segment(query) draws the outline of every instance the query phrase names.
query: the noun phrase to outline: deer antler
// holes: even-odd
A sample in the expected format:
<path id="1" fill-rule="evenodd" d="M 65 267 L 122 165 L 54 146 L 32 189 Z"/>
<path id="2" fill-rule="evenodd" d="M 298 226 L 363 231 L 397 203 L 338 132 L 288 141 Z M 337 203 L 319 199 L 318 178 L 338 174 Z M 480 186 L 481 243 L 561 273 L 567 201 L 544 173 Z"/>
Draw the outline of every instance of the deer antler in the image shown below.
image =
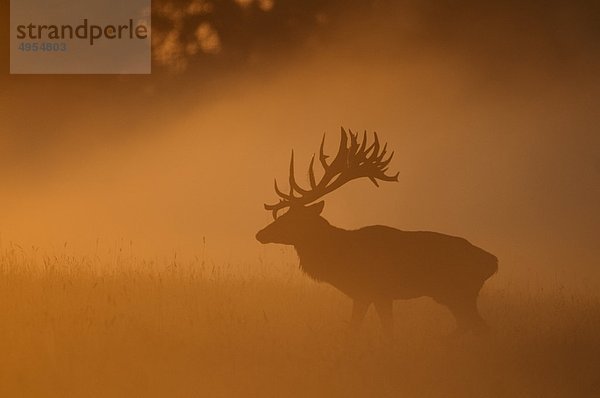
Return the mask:
<path id="1" fill-rule="evenodd" d="M 275 220 L 280 209 L 297 205 L 306 205 L 337 189 L 349 181 L 364 177 L 369 178 L 375 185 L 379 187 L 377 180 L 384 181 L 398 181 L 398 174 L 391 176 L 386 174 L 390 162 L 395 152 L 392 152 L 386 159 L 387 144 L 381 149 L 378 136 L 374 132 L 374 142 L 368 147 L 367 133 L 365 131 L 359 143 L 358 134 L 351 131 L 347 133 L 342 126 L 340 142 L 337 155 L 330 163 L 326 160 L 330 157 L 324 154 L 325 134 L 321 142 L 319 154 L 319 160 L 324 170 L 322 178 L 317 182 L 315 176 L 314 170 L 315 154 L 311 160 L 308 171 L 310 189 L 303 188 L 296 181 L 294 170 L 294 153 L 292 152 L 289 170 L 289 193 L 285 193 L 280 190 L 276 180 L 274 184 L 275 190 L 280 198 L 279 202 L 271 205 L 265 204 L 265 209 L 271 211 Z"/>

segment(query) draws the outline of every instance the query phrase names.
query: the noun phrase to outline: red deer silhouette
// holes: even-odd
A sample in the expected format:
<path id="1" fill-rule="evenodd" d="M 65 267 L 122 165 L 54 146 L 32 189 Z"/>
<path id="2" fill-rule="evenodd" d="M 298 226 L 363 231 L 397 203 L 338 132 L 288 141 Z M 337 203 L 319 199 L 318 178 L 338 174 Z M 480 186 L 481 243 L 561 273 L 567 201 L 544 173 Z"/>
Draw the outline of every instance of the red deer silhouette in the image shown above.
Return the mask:
<path id="1" fill-rule="evenodd" d="M 275 182 L 275 190 L 280 198 L 278 203 L 271 205 L 265 204 L 265 209 L 272 211 L 274 221 L 256 234 L 258 242 L 293 245 L 299 257 L 301 269 L 313 279 L 331 284 L 353 300 L 353 308 L 350 324 L 354 329 L 360 325 L 370 305 L 374 304 L 387 337 L 391 338 L 393 331 L 392 305 L 394 299 L 406 299 L 428 296 L 449 309 L 456 319 L 458 332 L 472 331 L 477 332 L 485 331 L 487 326 L 479 314 L 476 301 L 483 283 L 497 271 L 497 258 L 462 238 L 429 231 L 404 231 L 381 225 L 368 226 L 357 230 L 346 230 L 333 226 L 320 215 L 325 202 L 312 203 L 352 180 L 367 177 L 378 187 L 378 181 L 398 181 L 398 174 L 391 176 L 386 174 L 393 152 L 386 158 L 387 144 L 381 149 L 378 137 L 374 132 L 374 142 L 367 147 L 366 131 L 360 142 L 356 133 L 348 133 L 342 128 L 338 153 L 329 164 L 323 149 L 325 140 L 324 135 L 320 147 L 319 160 L 324 170 L 322 177 L 317 183 L 314 171 L 315 156 L 311 159 L 308 175 L 311 189 L 305 189 L 297 183 L 294 173 L 294 155 L 292 150 L 289 174 L 289 193 L 283 193 Z M 278 217 L 278 211 L 289 208 L 286 213 Z"/>

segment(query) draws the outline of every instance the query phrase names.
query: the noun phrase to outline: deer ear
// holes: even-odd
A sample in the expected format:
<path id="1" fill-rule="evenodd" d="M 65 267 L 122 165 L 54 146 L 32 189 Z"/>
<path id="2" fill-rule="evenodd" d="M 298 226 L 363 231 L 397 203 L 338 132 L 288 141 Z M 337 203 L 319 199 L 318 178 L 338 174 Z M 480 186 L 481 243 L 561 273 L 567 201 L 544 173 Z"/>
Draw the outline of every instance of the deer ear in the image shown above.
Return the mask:
<path id="1" fill-rule="evenodd" d="M 322 213 L 324 206 L 325 202 L 324 201 L 320 201 L 320 202 L 314 204 L 307 207 L 310 210 L 315 213 L 319 215 Z"/>

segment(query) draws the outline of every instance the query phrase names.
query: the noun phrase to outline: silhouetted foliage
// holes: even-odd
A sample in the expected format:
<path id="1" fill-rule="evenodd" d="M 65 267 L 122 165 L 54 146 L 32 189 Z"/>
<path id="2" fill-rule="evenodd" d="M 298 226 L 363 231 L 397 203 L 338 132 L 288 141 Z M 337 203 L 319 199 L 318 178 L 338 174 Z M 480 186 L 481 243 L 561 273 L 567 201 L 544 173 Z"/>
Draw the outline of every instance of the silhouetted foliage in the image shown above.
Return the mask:
<path id="1" fill-rule="evenodd" d="M 314 0 L 240 0 L 222 1 L 200 0 L 158 0 L 153 3 L 153 33 L 155 40 L 155 59 L 158 66 L 164 66 L 178 72 L 206 67 L 210 65 L 228 66 L 268 62 L 263 58 L 269 58 L 277 54 L 286 54 L 292 49 L 304 46 L 327 35 L 334 25 L 339 22 L 338 17 L 350 11 L 365 15 L 376 2 L 372 0 L 354 3 L 350 6 L 345 2 L 337 0 L 318 1 Z M 169 45 L 174 46 L 171 59 L 163 58 L 156 51 L 160 51 L 164 38 L 171 34 Z"/>

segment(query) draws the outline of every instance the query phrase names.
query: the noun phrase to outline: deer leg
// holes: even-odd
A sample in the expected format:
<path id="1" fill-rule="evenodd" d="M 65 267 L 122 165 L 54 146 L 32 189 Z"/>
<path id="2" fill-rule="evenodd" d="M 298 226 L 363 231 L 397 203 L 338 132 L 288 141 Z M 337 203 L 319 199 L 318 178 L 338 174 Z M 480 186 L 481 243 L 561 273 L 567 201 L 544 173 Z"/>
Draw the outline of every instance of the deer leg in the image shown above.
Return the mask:
<path id="1" fill-rule="evenodd" d="M 466 303 L 466 308 L 469 325 L 470 330 L 477 335 L 485 334 L 490 330 L 487 324 L 481 316 L 477 307 L 477 296 Z"/>
<path id="2" fill-rule="evenodd" d="M 354 299 L 353 302 L 352 313 L 350 323 L 350 327 L 352 331 L 356 331 L 360 326 L 366 314 L 371 303 L 367 301 L 363 300 Z"/>
<path id="3" fill-rule="evenodd" d="M 387 340 L 391 342 L 393 337 L 393 300 L 379 300 L 375 302 L 375 307 L 381 322 L 382 327 L 384 335 Z"/>
<path id="4" fill-rule="evenodd" d="M 456 335 L 462 334 L 466 332 L 471 331 L 476 334 L 486 333 L 487 329 L 487 325 L 478 312 L 476 300 L 477 300 L 477 296 L 473 297 L 467 297 L 459 300 L 455 300 L 448 306 L 455 318 L 457 323 L 457 328 L 453 334 Z"/>

